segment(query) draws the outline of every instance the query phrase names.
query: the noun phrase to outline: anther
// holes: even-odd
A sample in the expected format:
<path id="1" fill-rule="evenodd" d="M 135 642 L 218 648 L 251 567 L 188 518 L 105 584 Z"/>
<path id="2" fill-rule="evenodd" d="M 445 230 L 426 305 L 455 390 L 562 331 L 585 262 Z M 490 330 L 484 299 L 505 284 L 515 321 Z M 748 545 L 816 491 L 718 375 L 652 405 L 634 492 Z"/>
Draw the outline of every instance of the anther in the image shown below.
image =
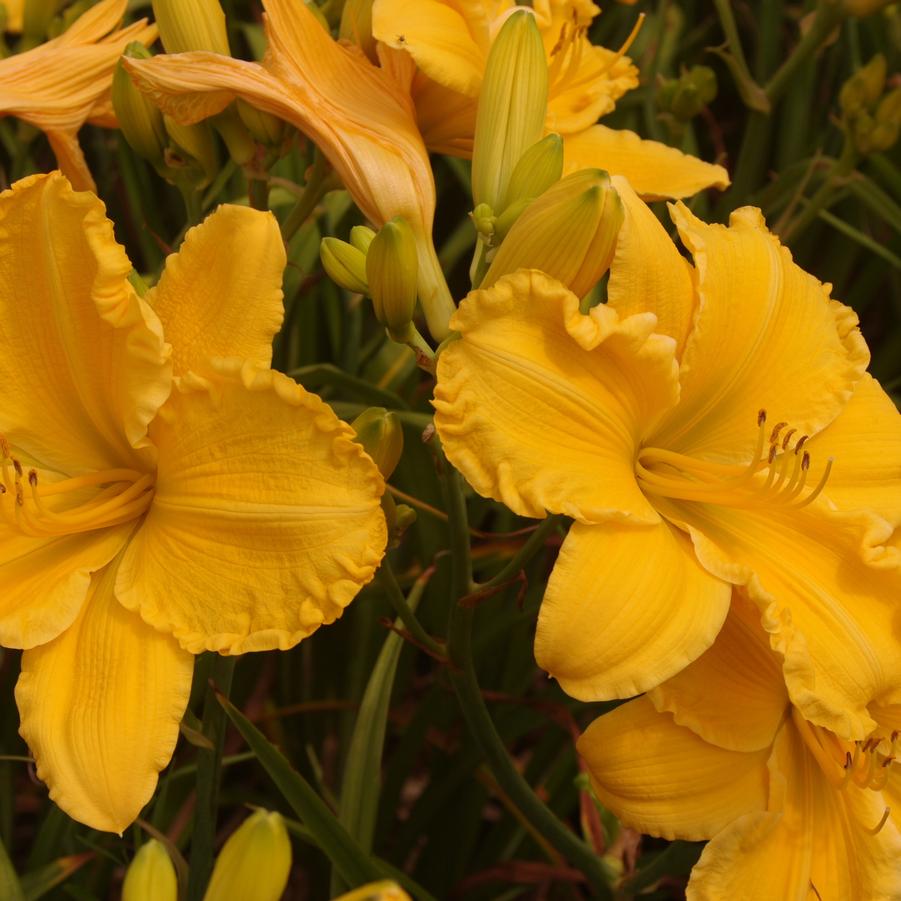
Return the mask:
<path id="1" fill-rule="evenodd" d="M 881 763 L 882 767 L 888 767 L 895 761 L 895 757 L 889 756 Z"/>
<path id="2" fill-rule="evenodd" d="M 805 451 L 802 458 L 801 465 L 802 470 L 805 471 L 809 470 L 810 462 L 810 457 L 809 453 Z"/>
<path id="3" fill-rule="evenodd" d="M 772 464 L 774 461 L 777 454 L 777 448 L 776 444 L 771 444 L 768 455 L 768 464 Z"/>
<path id="4" fill-rule="evenodd" d="M 38 476 L 36 470 L 32 469 L 28 471 L 28 478 L 29 484 L 33 487 L 37 487 L 38 481 Z"/>
<path id="5" fill-rule="evenodd" d="M 8 442 L 5 436 L 0 435 L 0 457 L 5 460 L 9 458 L 10 452 L 10 447 Z"/>
<path id="6" fill-rule="evenodd" d="M 770 443 L 775 445 L 778 441 L 778 438 L 781 431 L 788 423 L 783 421 L 784 422 L 778 422 L 773 428 L 770 437 Z"/>
<path id="7" fill-rule="evenodd" d="M 846 751 L 846 754 L 844 768 L 847 769 L 851 767 L 853 760 L 852 756 L 850 752 Z"/>
<path id="8" fill-rule="evenodd" d="M 758 427 L 762 426 L 766 422 L 767 414 L 765 409 L 761 408 L 758 412 L 757 417 L 757 423 Z"/>
<path id="9" fill-rule="evenodd" d="M 800 452 L 804 445 L 809 439 L 809 436 L 805 434 L 801 436 L 796 444 L 794 449 L 794 453 L 797 454 Z"/>
<path id="10" fill-rule="evenodd" d="M 23 474 L 23 469 L 20 462 L 16 459 L 13 459 L 12 461 L 15 472 L 18 478 L 22 478 Z"/>

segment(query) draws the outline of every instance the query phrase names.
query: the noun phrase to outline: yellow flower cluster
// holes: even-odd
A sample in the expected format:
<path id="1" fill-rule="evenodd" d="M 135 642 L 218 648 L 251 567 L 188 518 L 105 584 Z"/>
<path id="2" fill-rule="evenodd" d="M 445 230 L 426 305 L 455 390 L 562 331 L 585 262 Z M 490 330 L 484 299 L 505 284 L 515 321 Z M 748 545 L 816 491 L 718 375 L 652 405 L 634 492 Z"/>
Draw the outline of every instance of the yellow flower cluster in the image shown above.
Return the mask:
<path id="1" fill-rule="evenodd" d="M 300 0 L 264 0 L 267 55 L 259 64 L 209 50 L 210 40 L 191 43 L 191 19 L 179 20 L 180 48 L 189 51 L 121 60 L 135 85 L 175 123 L 188 126 L 230 110 L 235 100 L 293 125 L 315 142 L 376 232 L 367 229 L 322 250 L 328 271 L 353 290 L 372 294 L 380 322 L 435 374 L 435 425 L 445 454 L 478 494 L 543 519 L 555 512 L 573 520 L 547 587 L 535 634 L 536 660 L 569 695 L 583 701 L 630 700 L 598 719 L 578 741 L 597 798 L 629 826 L 667 839 L 710 840 L 688 884 L 689 899 L 877 899 L 901 895 L 901 416 L 868 370 L 869 353 L 852 311 L 804 271 L 753 209 L 734 211 L 728 225 L 706 224 L 679 201 L 669 207 L 684 255 L 644 201 L 729 183 L 725 170 L 634 134 L 596 124 L 639 79 L 626 45 L 615 51 L 590 44 L 591 0 L 375 0 L 363 31 L 355 3 L 337 42 Z M 373 576 L 387 543 L 382 476 L 351 430 L 323 402 L 271 368 L 271 341 L 283 320 L 281 235 L 271 213 L 221 206 L 168 258 L 161 281 L 141 295 L 99 199 L 76 191 L 61 174 L 28 177 L 0 196 L 0 644 L 24 650 L 16 697 L 39 776 L 70 816 L 95 827 L 120 833 L 136 817 L 168 764 L 189 694 L 195 653 L 288 649 L 334 619 Z M 155 30 L 143 22 L 117 30 L 126 0 L 102 0 L 63 35 L 0 63 L 0 109 L 46 131 L 60 164 L 76 189 L 94 186 L 74 135 L 85 121 L 108 121 L 112 68 L 132 40 L 151 43 Z M 428 151 L 472 157 L 477 239 L 472 292 L 455 306 L 432 244 L 435 187 Z M 140 864 L 174 889 L 166 855 L 150 844 Z M 436 343 L 437 356 L 412 324 L 417 299 Z M 346 897 L 400 897 L 388 886 Z M 591 294 L 605 277 L 605 303 Z"/>

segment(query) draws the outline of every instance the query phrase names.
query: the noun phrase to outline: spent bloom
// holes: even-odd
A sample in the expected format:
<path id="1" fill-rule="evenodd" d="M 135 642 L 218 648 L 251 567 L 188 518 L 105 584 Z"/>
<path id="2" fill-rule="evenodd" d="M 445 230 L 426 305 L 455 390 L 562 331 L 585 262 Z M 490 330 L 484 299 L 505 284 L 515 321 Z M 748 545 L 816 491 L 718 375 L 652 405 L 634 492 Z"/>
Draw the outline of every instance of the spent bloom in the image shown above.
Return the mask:
<path id="1" fill-rule="evenodd" d="M 578 741 L 596 796 L 627 825 L 656 836 L 693 841 L 710 839 L 692 873 L 686 894 L 689 901 L 741 898 L 751 901 L 816 898 L 858 901 L 901 896 L 901 766 L 895 762 L 901 718 L 901 695 L 871 708 L 877 724 L 863 739 L 852 740 L 810 721 L 789 701 L 779 663 L 760 624 L 758 611 L 738 591 L 723 628 L 713 646 L 684 671 L 640 699 L 629 702 L 596 720 Z"/>
<path id="2" fill-rule="evenodd" d="M 869 356 L 852 311 L 830 297 L 828 288 L 799 268 L 752 207 L 735 211 L 728 226 L 704 224 L 679 203 L 671 213 L 695 264 L 691 267 L 623 178 L 612 179 L 628 212 L 620 232 L 608 284 L 608 302 L 580 314 L 578 296 L 542 272 L 521 269 L 464 299 L 450 326 L 460 335 L 439 354 L 434 419 L 448 457 L 476 490 L 529 517 L 561 512 L 575 519 L 551 575 L 538 622 L 535 657 L 569 694 L 587 700 L 635 696 L 680 671 L 711 645 L 727 616 L 733 585 L 745 586 L 784 665 L 790 699 L 810 720 L 849 738 L 865 738 L 876 725 L 866 707 L 873 699 L 901 686 L 901 659 L 897 653 L 899 553 L 889 542 L 901 518 L 901 420 L 890 398 L 866 372 Z"/>
<path id="3" fill-rule="evenodd" d="M 724 187 L 730 183 L 726 171 L 660 143 L 641 139 L 636 133 L 595 124 L 599 118 L 611 112 L 620 96 L 638 85 L 638 70 L 624 54 L 627 46 L 616 52 L 590 43 L 587 30 L 601 9 L 589 0 L 537 0 L 531 6 L 540 32 L 548 65 L 548 99 L 545 130 L 563 136 L 566 172 L 594 166 L 627 177 L 640 195 L 660 197 L 684 197 L 710 186 Z M 383 45 L 384 60 L 410 92 L 416 107 L 417 121 L 427 145 L 433 151 L 464 156 L 471 156 L 478 102 L 492 42 L 508 17 L 521 8 L 514 0 L 470 0 L 462 4 L 453 0 L 374 0 L 372 23 L 373 34 Z M 411 61 L 407 67 L 397 57 Z"/>
<path id="4" fill-rule="evenodd" d="M 191 685 L 194 655 L 206 650 L 229 654 L 290 647 L 337 617 L 372 575 L 385 549 L 386 527 L 379 505 L 385 482 L 348 427 L 319 399 L 271 368 L 271 341 L 283 318 L 281 280 L 286 256 L 272 215 L 225 205 L 188 233 L 179 252 L 169 257 L 160 283 L 141 299 L 128 281 L 131 266 L 98 199 L 75 191 L 56 173 L 24 179 L 0 196 L 0 348 L 0 376 L 6 388 L 0 418 L 0 562 L 5 590 L 0 606 L 0 645 L 25 649 L 16 694 L 23 734 L 54 800 L 71 816 L 98 829 L 121 832 L 145 805 L 173 749 Z"/>
<path id="5" fill-rule="evenodd" d="M 111 127 L 117 126 L 111 102 L 113 72 L 123 49 L 131 42 L 151 43 L 156 37 L 156 29 L 142 20 L 122 29 L 117 28 L 126 10 L 126 0 L 103 0 L 82 15 L 60 36 L 22 53 L 0 60 L 0 115 L 16 116 L 44 132 L 56 156 L 60 168 L 77 189 L 94 189 L 94 183 L 77 139 L 77 133 L 86 122 Z"/>

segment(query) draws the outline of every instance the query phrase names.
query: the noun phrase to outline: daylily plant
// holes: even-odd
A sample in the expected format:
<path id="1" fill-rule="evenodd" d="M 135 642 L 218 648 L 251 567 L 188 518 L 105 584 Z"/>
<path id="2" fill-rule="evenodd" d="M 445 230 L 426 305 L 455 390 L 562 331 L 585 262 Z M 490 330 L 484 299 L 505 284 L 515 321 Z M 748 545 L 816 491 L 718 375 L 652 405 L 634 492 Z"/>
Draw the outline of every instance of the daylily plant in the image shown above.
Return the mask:
<path id="1" fill-rule="evenodd" d="M 799 268 L 752 207 L 735 211 L 728 226 L 706 225 L 679 203 L 670 210 L 695 267 L 684 260 L 655 217 L 620 177 L 613 179 L 627 210 L 610 273 L 607 303 L 580 314 L 578 297 L 540 271 L 520 270 L 468 295 L 450 324 L 459 335 L 439 355 L 435 422 L 448 457 L 480 494 L 501 501 L 522 516 L 543 517 L 548 510 L 575 518 L 550 579 L 539 617 L 535 649 L 538 662 L 570 694 L 585 701 L 635 696 L 679 672 L 711 645 L 727 616 L 733 585 L 747 586 L 775 648 L 782 654 L 790 699 L 808 719 L 851 739 L 867 738 L 876 725 L 867 708 L 873 699 L 901 687 L 898 629 L 899 551 L 888 543 L 901 518 L 901 418 L 879 384 L 865 372 L 869 357 L 853 311 L 829 297 L 829 289 Z"/>
<path id="2" fill-rule="evenodd" d="M 641 139 L 637 134 L 596 124 L 598 119 L 614 110 L 616 100 L 638 85 L 638 70 L 624 54 L 591 44 L 586 33 L 600 9 L 591 0 L 537 0 L 531 5 L 545 45 L 549 70 L 549 97 L 545 124 L 547 131 L 560 134 L 564 138 L 565 172 L 594 167 L 627 177 L 637 192 L 648 197 L 685 197 L 709 186 L 726 187 L 730 181 L 725 170 L 658 142 Z M 416 106 L 417 121 L 429 150 L 456 155 L 471 156 L 478 99 L 492 40 L 511 13 L 523 7 L 510 0 L 374 0 L 372 21 L 373 35 L 395 54 L 409 55 L 418 71 L 408 71 L 396 60 L 384 60 L 411 93 Z"/>
<path id="3" fill-rule="evenodd" d="M 756 609 L 739 592 L 715 644 L 687 669 L 652 692 L 597 719 L 577 742 L 598 798 L 628 826 L 668 839 L 710 840 L 693 871 L 686 892 L 689 901 L 718 901 L 725 898 L 768 899 L 886 899 L 901 896 L 901 765 L 894 762 L 901 723 L 901 704 L 872 705 L 877 727 L 863 740 L 851 741 L 809 721 L 788 699 L 778 657 L 770 648 Z"/>
<path id="4" fill-rule="evenodd" d="M 369 62 L 362 54 L 335 41 L 304 3 L 287 0 L 265 0 L 265 23 L 268 46 L 262 65 L 202 51 L 123 61 L 139 88 L 150 96 L 160 108 L 181 123 L 191 124 L 220 112 L 237 97 L 292 124 L 316 142 L 366 217 L 379 227 L 398 215 L 409 222 L 417 239 L 420 298 L 433 336 L 443 339 L 453 304 L 433 247 L 431 234 L 435 205 L 435 187 L 427 152 L 417 127 L 411 101 L 387 72 Z"/>
<path id="5" fill-rule="evenodd" d="M 156 28 L 143 19 L 123 29 L 117 29 L 126 11 L 127 0 L 103 0 L 82 15 L 60 36 L 22 53 L 0 60 L 0 115 L 13 115 L 43 131 L 46 135 L 61 169 L 77 189 L 94 190 L 94 182 L 77 139 L 77 133 L 86 122 L 109 127 L 117 127 L 110 97 L 114 68 L 124 48 L 135 40 L 149 45 L 156 37 Z"/>
<path id="6" fill-rule="evenodd" d="M 122 832 L 151 796 L 159 773 L 171 756 L 191 685 L 194 655 L 206 650 L 228 654 L 291 647 L 337 616 L 375 572 L 387 542 L 380 502 L 384 480 L 345 424 L 318 398 L 270 368 L 272 338 L 283 320 L 281 281 L 286 258 L 274 216 L 226 205 L 188 233 L 178 254 L 170 256 L 159 284 L 141 299 L 129 283 L 130 265 L 96 196 L 75 192 L 59 173 L 23 179 L 0 197 L 0 376 L 5 388 L 0 420 L 2 470 L 0 542 L 0 645 L 25 649 L 16 693 L 23 734 L 54 800 L 71 816 L 98 829 Z"/>

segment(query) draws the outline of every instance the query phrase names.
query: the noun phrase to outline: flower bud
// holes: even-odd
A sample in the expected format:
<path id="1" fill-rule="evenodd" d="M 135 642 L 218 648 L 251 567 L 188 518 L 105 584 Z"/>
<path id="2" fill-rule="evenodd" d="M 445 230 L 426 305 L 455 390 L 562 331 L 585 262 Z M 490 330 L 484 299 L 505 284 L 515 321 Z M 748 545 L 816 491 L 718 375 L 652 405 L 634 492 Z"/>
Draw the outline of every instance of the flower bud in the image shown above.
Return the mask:
<path id="1" fill-rule="evenodd" d="M 496 223 L 496 217 L 491 207 L 484 203 L 481 203 L 476 205 L 471 214 L 472 221 L 477 233 L 485 239 L 489 240 L 493 237 Z"/>
<path id="2" fill-rule="evenodd" d="M 121 132 L 128 143 L 137 154 L 155 165 L 162 165 L 167 136 L 161 112 L 145 95 L 136 88 L 119 59 L 113 75 L 111 98 Z M 123 56 L 131 58 L 145 59 L 152 57 L 150 52 L 141 42 L 133 42 L 124 49 Z"/>
<path id="3" fill-rule="evenodd" d="M 369 288 L 366 279 L 366 257 L 357 247 L 333 237 L 327 237 L 321 240 L 320 249 L 320 257 L 325 271 L 335 283 L 353 293 L 368 294 Z"/>
<path id="4" fill-rule="evenodd" d="M 247 818 L 225 843 L 216 861 L 204 901 L 233 901 L 237 899 L 253 899 L 257 901 L 278 901 L 286 888 L 292 861 L 291 845 L 283 819 L 279 813 L 257 810 Z"/>
<path id="5" fill-rule="evenodd" d="M 283 120 L 269 113 L 255 108 L 242 99 L 238 98 L 235 103 L 240 120 L 256 141 L 268 147 L 277 147 L 281 145 L 284 139 L 286 127 Z"/>
<path id="6" fill-rule="evenodd" d="M 410 896 L 398 885 L 391 881 L 383 881 L 375 883 L 370 883 L 338 897 L 333 901 L 411 901 Z"/>
<path id="7" fill-rule="evenodd" d="M 871 15 L 881 10 L 896 0 L 842 0 L 840 7 L 845 14 L 851 16 L 861 18 Z"/>
<path id="8" fill-rule="evenodd" d="M 224 14 L 218 0 L 152 0 L 152 7 L 163 45 L 167 53 L 179 53 L 191 51 L 209 51 L 226 56 L 230 55 Z"/>
<path id="9" fill-rule="evenodd" d="M 403 428 L 396 414 L 381 407 L 371 407 L 359 415 L 351 424 L 357 435 L 357 439 L 372 459 L 385 479 L 389 479 L 400 459 L 403 451 Z"/>
<path id="10" fill-rule="evenodd" d="M 526 150 L 541 139 L 546 114 L 548 90 L 548 70 L 543 43 L 532 11 L 523 9 L 513 13 L 502 26 L 491 47 L 479 98 L 474 138 L 472 166 L 472 192 L 475 205 L 485 203 L 494 210 L 503 210 L 508 203 L 508 186 L 515 167 Z"/>
<path id="11" fill-rule="evenodd" d="M 63 0 L 25 0 L 22 14 L 23 18 L 23 24 L 22 29 L 26 45 L 30 46 L 42 42 L 46 35 L 49 24 L 58 11 L 63 5 Z"/>
<path id="12" fill-rule="evenodd" d="M 839 101 L 842 111 L 846 118 L 853 118 L 862 111 L 867 110 L 876 104 L 883 91 L 887 72 L 886 58 L 881 54 L 876 54 L 867 64 L 852 75 L 843 85 L 839 94 Z"/>
<path id="13" fill-rule="evenodd" d="M 173 864 L 163 844 L 154 838 L 141 847 L 127 869 L 122 890 L 122 901 L 177 901 L 177 879 Z"/>
<path id="14" fill-rule="evenodd" d="M 173 171 L 175 179 L 188 181 L 196 188 L 202 188 L 209 184 L 218 171 L 218 163 L 215 140 L 209 125 L 203 122 L 192 125 L 182 125 L 164 113 L 163 120 L 169 140 L 164 156 L 165 165 Z"/>
<path id="15" fill-rule="evenodd" d="M 559 181 L 529 205 L 517 220 L 498 249 L 481 284 L 483 288 L 489 287 L 504 275 L 522 268 L 538 269 L 559 280 L 581 298 L 600 280 L 609 267 L 624 214 L 622 204 L 606 172 L 598 169 L 586 169 L 574 173 Z"/>
<path id="16" fill-rule="evenodd" d="M 713 70 L 705 66 L 694 66 L 678 78 L 664 81 L 657 94 L 658 105 L 663 112 L 668 113 L 681 122 L 686 122 L 697 115 L 711 102 L 715 99 L 717 92 L 716 76 Z"/>
<path id="17" fill-rule="evenodd" d="M 339 38 L 360 47 L 369 59 L 377 64 L 376 42 L 372 33 L 372 16 L 373 0 L 346 0 L 343 6 L 339 28 Z"/>
<path id="18" fill-rule="evenodd" d="M 408 223 L 401 217 L 395 217 L 384 225 L 372 240 L 366 255 L 366 275 L 376 317 L 393 336 L 404 334 L 413 317 L 417 296 L 418 261 L 415 237 Z"/>
<path id="19" fill-rule="evenodd" d="M 512 173 L 507 191 L 507 206 L 500 215 L 511 205 L 523 200 L 536 198 L 561 178 L 563 167 L 563 140 L 558 134 L 550 134 L 528 148 L 519 159 Z"/>
<path id="20" fill-rule="evenodd" d="M 368 253 L 369 247 L 376 234 L 374 230 L 366 226 L 359 225 L 351 228 L 350 235 L 350 243 L 364 254 Z"/>

